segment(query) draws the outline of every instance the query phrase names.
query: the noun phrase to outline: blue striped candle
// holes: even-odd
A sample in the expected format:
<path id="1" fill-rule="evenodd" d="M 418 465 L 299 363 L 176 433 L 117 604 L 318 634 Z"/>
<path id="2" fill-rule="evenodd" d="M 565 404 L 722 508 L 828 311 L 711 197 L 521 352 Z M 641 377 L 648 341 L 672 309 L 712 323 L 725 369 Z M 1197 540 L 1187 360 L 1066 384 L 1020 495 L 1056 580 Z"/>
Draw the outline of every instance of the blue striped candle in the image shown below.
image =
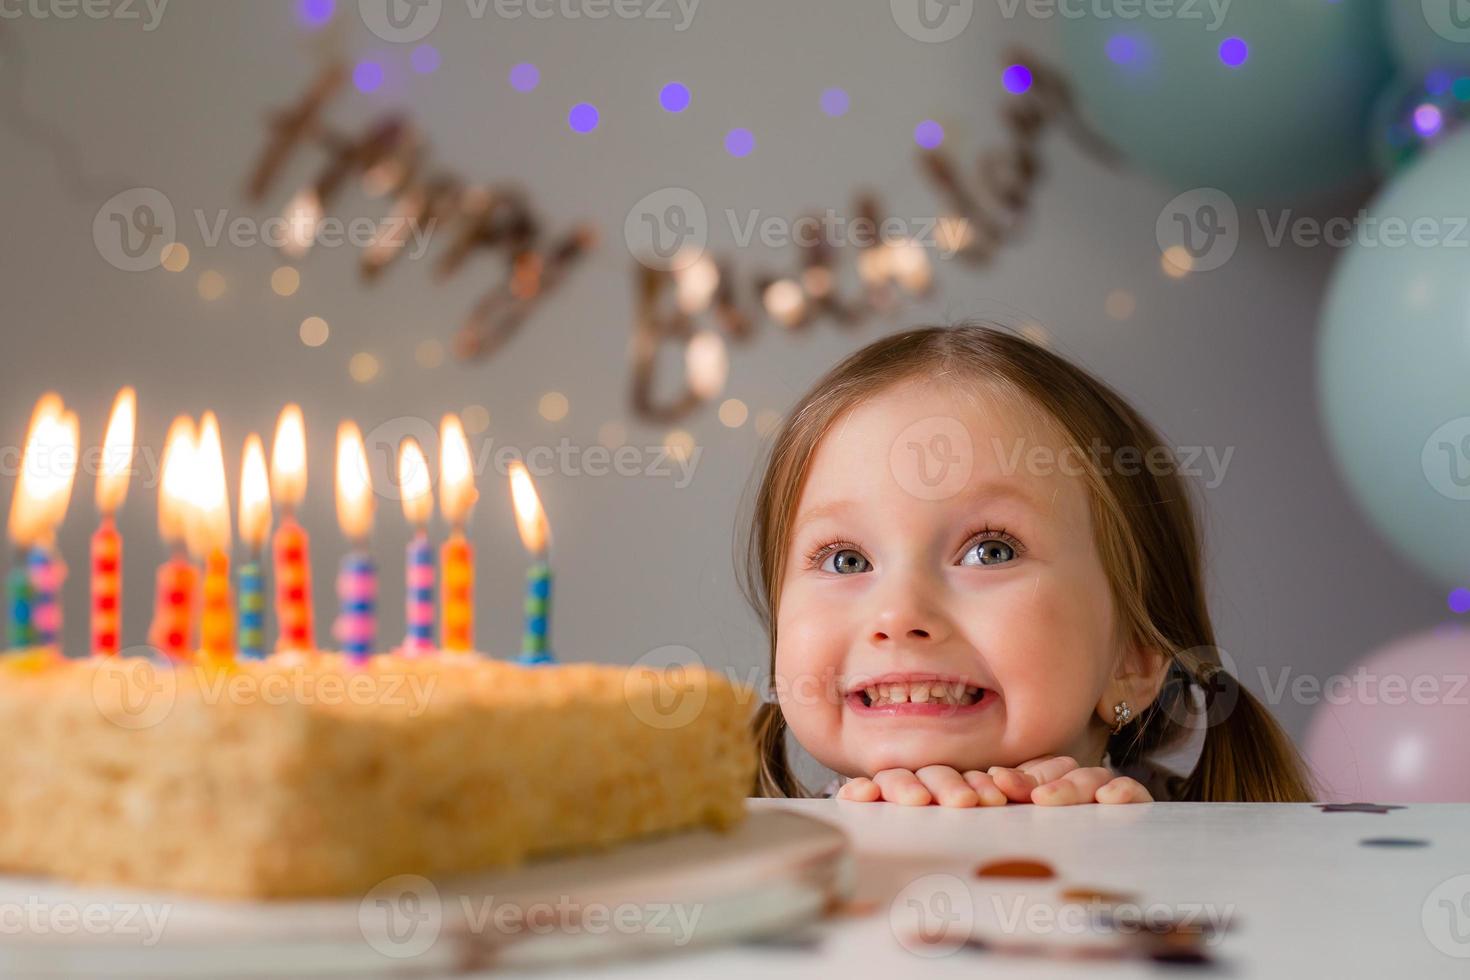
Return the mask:
<path id="1" fill-rule="evenodd" d="M 371 555 L 363 550 L 354 550 L 344 556 L 337 582 L 337 590 L 340 606 L 335 631 L 342 650 L 357 662 L 363 662 L 373 653 L 376 642 L 376 569 Z"/>
<path id="2" fill-rule="evenodd" d="M 543 556 L 538 558 L 527 571 L 527 591 L 524 604 L 525 624 L 519 661 L 524 664 L 552 663 L 555 659 L 550 650 L 549 641 L 549 627 L 552 591 L 552 572 L 548 561 Z"/>
<path id="3" fill-rule="evenodd" d="M 8 578 L 7 591 L 10 607 L 8 645 L 11 650 L 23 650 L 37 645 L 33 614 L 33 601 L 34 593 L 27 561 L 23 552 L 18 554 Z"/>
<path id="4" fill-rule="evenodd" d="M 266 627 L 265 620 L 266 598 L 263 568 L 258 554 L 250 557 L 240 567 L 238 573 L 238 645 L 240 657 L 248 659 L 264 659 L 266 655 Z"/>
<path id="5" fill-rule="evenodd" d="M 407 633 L 403 646 L 404 652 L 410 655 L 420 655 L 434 651 L 435 587 L 435 558 L 426 530 L 420 529 L 409 543 L 407 551 L 406 594 Z"/>
<path id="6" fill-rule="evenodd" d="M 56 646 L 60 640 L 62 618 L 60 589 L 65 576 L 65 567 L 49 547 L 37 545 L 31 548 L 27 557 L 28 571 L 33 592 L 31 618 L 34 628 L 35 645 L 43 647 Z"/>

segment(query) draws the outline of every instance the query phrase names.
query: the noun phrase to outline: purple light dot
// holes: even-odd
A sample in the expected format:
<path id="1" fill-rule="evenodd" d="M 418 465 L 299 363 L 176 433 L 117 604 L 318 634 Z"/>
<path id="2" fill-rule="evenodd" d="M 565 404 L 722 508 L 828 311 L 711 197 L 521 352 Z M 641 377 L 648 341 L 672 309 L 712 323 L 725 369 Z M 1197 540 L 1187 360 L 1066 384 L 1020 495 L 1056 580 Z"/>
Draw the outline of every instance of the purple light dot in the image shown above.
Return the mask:
<path id="1" fill-rule="evenodd" d="M 1033 83 L 1033 76 L 1031 70 L 1023 64 L 1015 64 L 1005 69 L 1002 80 L 1005 88 L 1012 94 L 1021 94 L 1029 90 Z"/>
<path id="2" fill-rule="evenodd" d="M 599 123 L 599 113 L 596 107 L 589 103 L 579 103 L 570 110 L 568 120 L 570 127 L 575 131 L 581 133 L 591 132 L 597 128 Z"/>
<path id="3" fill-rule="evenodd" d="M 1470 589 L 1462 588 L 1456 588 L 1449 593 L 1448 600 L 1449 608 L 1454 612 L 1461 615 L 1470 611 Z"/>
<path id="4" fill-rule="evenodd" d="M 749 129 L 741 128 L 730 129 L 725 138 L 724 143 L 726 151 L 734 157 L 747 157 L 755 148 L 755 139 L 753 134 Z"/>
<path id="5" fill-rule="evenodd" d="M 509 80 L 512 87 L 521 92 L 528 92 L 533 90 L 538 86 L 540 78 L 539 71 L 533 63 L 519 63 L 512 68 L 509 74 Z"/>
<path id="6" fill-rule="evenodd" d="M 305 26 L 314 29 L 322 27 L 332 19 L 335 5 L 334 0 L 298 0 L 298 17 Z"/>
<path id="7" fill-rule="evenodd" d="M 844 115 L 848 112 L 850 105 L 849 95 L 845 90 L 839 87 L 832 87 L 824 90 L 821 95 L 820 102 L 823 112 L 830 117 L 836 118 Z"/>
<path id="8" fill-rule="evenodd" d="M 354 83 L 359 90 L 365 93 L 369 93 L 375 91 L 382 86 L 384 79 L 384 69 L 380 63 L 370 60 L 365 60 L 357 64 L 353 73 Z"/>
<path id="9" fill-rule="evenodd" d="M 1435 96 L 1440 96 L 1449 92 L 1454 82 L 1454 76 L 1447 70 L 1440 69 L 1429 72 L 1425 80 L 1425 88 L 1428 93 Z"/>
<path id="10" fill-rule="evenodd" d="M 1415 109 L 1413 116 L 1415 129 L 1421 136 L 1430 137 L 1438 133 L 1443 125 L 1443 115 L 1439 108 L 1430 104 L 1422 104 Z"/>
<path id="11" fill-rule="evenodd" d="M 1247 43 L 1239 37 L 1231 37 L 1222 41 L 1219 47 L 1219 56 L 1222 63 L 1231 68 L 1237 68 L 1243 65 L 1249 58 L 1249 48 Z"/>
<path id="12" fill-rule="evenodd" d="M 1132 65 L 1137 63 L 1142 59 L 1143 47 L 1138 37 L 1127 34 L 1118 34 L 1110 37 L 1106 45 L 1106 53 L 1113 62 L 1120 65 Z"/>
<path id="13" fill-rule="evenodd" d="M 690 105 L 690 93 L 687 87 L 681 83 L 672 82 L 667 84 L 661 89 L 659 98 L 662 108 L 671 113 L 680 113 Z"/>
<path id="14" fill-rule="evenodd" d="M 418 73 L 425 74 L 432 73 L 439 67 L 441 59 L 440 54 L 434 46 L 427 44 L 423 44 L 416 47 L 411 54 L 410 59 L 412 66 Z"/>
<path id="15" fill-rule="evenodd" d="M 924 120 L 916 126 L 913 134 L 915 142 L 923 149 L 934 149 L 942 144 L 944 137 L 943 127 L 937 122 L 933 120 Z"/>

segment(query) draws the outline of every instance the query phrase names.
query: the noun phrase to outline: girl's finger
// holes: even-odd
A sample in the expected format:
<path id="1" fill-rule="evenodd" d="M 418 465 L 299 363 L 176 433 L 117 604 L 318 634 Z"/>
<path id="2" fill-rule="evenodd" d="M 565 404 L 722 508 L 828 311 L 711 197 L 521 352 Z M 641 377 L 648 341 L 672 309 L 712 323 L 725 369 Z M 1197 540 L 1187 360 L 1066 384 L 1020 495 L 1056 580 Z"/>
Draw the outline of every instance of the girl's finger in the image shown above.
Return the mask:
<path id="1" fill-rule="evenodd" d="M 979 804 L 978 794 L 954 768 L 942 765 L 931 765 L 920 768 L 915 774 L 941 806 L 958 807 L 972 807 Z"/>
<path id="2" fill-rule="evenodd" d="M 1112 779 L 1097 790 L 1095 796 L 1097 802 L 1107 804 L 1150 803 L 1154 801 L 1148 790 L 1134 778 L 1123 776 Z"/>
<path id="3" fill-rule="evenodd" d="M 1010 801 L 1021 803 L 1030 802 L 1033 789 L 1038 785 L 1036 779 L 1030 774 L 1017 769 L 996 766 L 989 769 L 988 774 L 994 784 Z"/>
<path id="4" fill-rule="evenodd" d="M 991 776 L 984 772 L 977 770 L 971 770 L 962 774 L 964 779 L 976 793 L 982 806 L 992 806 L 1005 805 L 1008 801 L 1006 794 L 997 786 Z"/>
<path id="5" fill-rule="evenodd" d="M 932 802 L 932 796 L 913 772 L 905 769 L 890 769 L 879 771 L 873 778 L 879 789 L 884 800 L 905 805 L 926 805 Z"/>
<path id="6" fill-rule="evenodd" d="M 837 791 L 836 798 L 865 802 L 879 801 L 880 795 L 878 787 L 872 780 L 866 777 L 856 777 L 845 782 Z"/>
<path id="7" fill-rule="evenodd" d="M 1052 806 L 1074 805 L 1094 802 L 1098 790 L 1114 778 L 1112 771 L 1105 768 L 1095 767 L 1074 769 L 1057 779 L 1038 786 L 1032 793 L 1032 802 L 1039 805 Z"/>
<path id="8" fill-rule="evenodd" d="M 1058 779 L 1068 772 L 1075 770 L 1079 767 L 1075 759 L 1065 756 L 1049 756 L 1031 760 L 1021 764 L 1018 768 L 1034 777 L 1038 784 L 1045 784 Z"/>

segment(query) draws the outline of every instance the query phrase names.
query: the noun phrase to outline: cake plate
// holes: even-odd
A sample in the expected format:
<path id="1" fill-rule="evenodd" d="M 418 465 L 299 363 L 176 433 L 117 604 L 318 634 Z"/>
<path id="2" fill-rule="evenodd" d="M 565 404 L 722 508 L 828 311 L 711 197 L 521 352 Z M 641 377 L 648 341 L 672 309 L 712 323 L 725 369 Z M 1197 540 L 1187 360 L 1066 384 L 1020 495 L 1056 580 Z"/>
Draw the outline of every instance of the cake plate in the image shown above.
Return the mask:
<path id="1" fill-rule="evenodd" d="M 813 921 L 851 895 L 855 871 L 846 835 L 829 823 L 783 809 L 750 809 L 744 822 L 727 832 L 699 830 L 624 843 L 612 849 L 541 860 L 511 870 L 433 880 L 403 874 L 380 883 L 365 895 L 331 900 L 269 902 L 214 901 L 175 895 L 72 886 L 45 879 L 0 878 L 0 976 L 170 976 L 436 975 L 575 963 L 672 952 L 738 939 L 771 937 Z"/>

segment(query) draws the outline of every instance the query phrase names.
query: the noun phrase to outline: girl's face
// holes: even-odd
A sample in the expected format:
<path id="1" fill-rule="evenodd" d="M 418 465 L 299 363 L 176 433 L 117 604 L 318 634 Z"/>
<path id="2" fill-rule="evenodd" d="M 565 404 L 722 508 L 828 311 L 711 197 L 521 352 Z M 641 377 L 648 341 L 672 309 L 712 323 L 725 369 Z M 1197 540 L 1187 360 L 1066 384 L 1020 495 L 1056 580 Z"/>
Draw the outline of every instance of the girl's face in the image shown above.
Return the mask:
<path id="1" fill-rule="evenodd" d="M 1070 754 L 1087 766 L 1100 761 L 1108 727 L 1100 717 L 1122 658 L 1109 587 L 1096 545 L 1080 463 L 1047 424 L 994 400 L 955 391 L 947 384 L 908 383 L 883 391 L 838 421 L 818 448 L 795 516 L 779 603 L 775 679 L 783 713 L 796 737 L 819 762 L 846 776 L 942 763 L 961 771 L 1016 764 L 1046 754 Z"/>

